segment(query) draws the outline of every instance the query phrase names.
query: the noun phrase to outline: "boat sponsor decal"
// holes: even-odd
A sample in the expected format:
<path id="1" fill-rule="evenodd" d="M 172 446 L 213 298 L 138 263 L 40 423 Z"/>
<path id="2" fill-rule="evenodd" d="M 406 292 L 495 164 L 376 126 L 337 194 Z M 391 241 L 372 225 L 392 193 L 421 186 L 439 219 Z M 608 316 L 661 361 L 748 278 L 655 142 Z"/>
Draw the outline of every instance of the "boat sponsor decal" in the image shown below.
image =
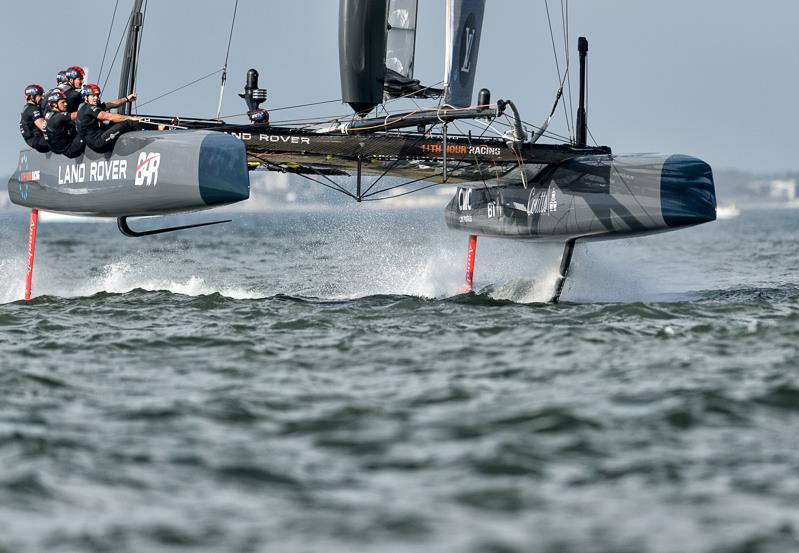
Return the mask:
<path id="1" fill-rule="evenodd" d="M 458 205 L 459 211 L 471 211 L 471 199 L 472 189 L 468 188 L 458 188 Z"/>
<path id="2" fill-rule="evenodd" d="M 134 184 L 136 186 L 156 186 L 158 178 L 158 174 L 161 158 L 161 153 L 152 153 L 140 152 L 137 163 Z"/>
<path id="3" fill-rule="evenodd" d="M 310 144 L 310 138 L 303 136 L 279 135 L 273 135 L 259 134 L 259 140 L 263 142 L 281 143 L 302 144 Z"/>
<path id="4" fill-rule="evenodd" d="M 472 189 L 468 188 L 458 188 L 457 195 L 457 203 L 458 211 L 463 212 L 472 210 L 471 201 Z M 471 223 L 473 219 L 471 215 L 465 215 L 461 214 L 459 217 L 459 223 Z"/>
<path id="5" fill-rule="evenodd" d="M 36 181 L 40 181 L 40 173 L 39 169 L 34 171 L 24 171 L 19 174 L 19 181 L 24 183 Z"/>
<path id="6" fill-rule="evenodd" d="M 504 213 L 504 208 L 502 204 L 499 200 L 496 200 L 487 204 L 487 214 L 488 218 L 499 218 L 503 217 Z"/>
<path id="7" fill-rule="evenodd" d="M 528 215 L 539 214 L 548 214 L 557 211 L 557 195 L 554 187 L 550 187 L 546 190 L 536 190 L 536 188 L 531 189 L 526 210 Z"/>
<path id="8" fill-rule="evenodd" d="M 501 156 L 501 151 L 500 147 L 491 146 L 483 145 L 478 145 L 476 146 L 469 146 L 469 154 L 475 155 L 490 156 Z"/>
<path id="9" fill-rule="evenodd" d="M 257 140 L 261 142 L 295 144 L 310 144 L 310 137 L 303 136 L 289 135 L 259 134 L 257 136 Z M 230 135 L 244 141 L 249 141 L 253 140 L 253 134 L 245 132 L 229 132 Z"/>
<path id="10" fill-rule="evenodd" d="M 438 143 L 427 143 L 420 146 L 421 151 L 432 154 L 441 154 L 444 150 L 443 145 Z M 448 154 L 468 154 L 470 149 L 465 145 L 448 145 L 446 150 Z"/>
<path id="11" fill-rule="evenodd" d="M 474 155 L 485 156 L 501 156 L 501 150 L 499 147 L 483 145 L 472 145 L 450 144 L 446 150 L 448 154 Z M 430 154 L 442 154 L 444 150 L 443 145 L 439 143 L 425 143 L 419 147 L 421 151 Z"/>
<path id="12" fill-rule="evenodd" d="M 31 171 L 29 167 L 29 160 L 27 152 L 20 153 L 20 160 L 18 166 L 18 172 L 19 174 L 18 179 L 20 183 L 26 183 L 40 180 L 40 171 L 38 170 Z M 22 188 L 20 184 L 20 190 L 22 194 Z M 26 188 L 26 192 L 25 196 L 27 196 L 27 186 Z"/>
<path id="13" fill-rule="evenodd" d="M 476 20 L 475 16 L 472 12 L 467 18 L 461 34 L 461 46 L 460 73 L 470 73 L 472 61 L 472 51 L 475 41 L 477 30 Z"/>
<path id="14" fill-rule="evenodd" d="M 58 185 L 89 182 L 101 182 L 109 180 L 122 180 L 127 179 L 127 160 L 118 160 L 102 160 L 88 163 L 71 164 L 64 166 L 59 164 L 58 169 Z"/>

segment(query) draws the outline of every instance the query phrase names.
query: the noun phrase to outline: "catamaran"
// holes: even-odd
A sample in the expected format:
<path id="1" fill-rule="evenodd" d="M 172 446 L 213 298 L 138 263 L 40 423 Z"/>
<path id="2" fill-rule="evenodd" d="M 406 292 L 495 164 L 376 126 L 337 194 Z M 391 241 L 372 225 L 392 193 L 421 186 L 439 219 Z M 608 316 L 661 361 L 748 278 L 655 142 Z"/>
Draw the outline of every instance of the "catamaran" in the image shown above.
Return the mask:
<path id="1" fill-rule="evenodd" d="M 141 231 L 132 230 L 127 219 L 212 208 L 248 199 L 250 170 L 292 173 L 363 203 L 417 192 L 433 186 L 452 186 L 452 199 L 444 210 L 448 227 L 468 233 L 467 284 L 471 288 L 477 237 L 482 235 L 517 240 L 563 243 L 564 250 L 552 301 L 559 300 L 577 242 L 628 237 L 683 228 L 716 220 L 716 199 L 711 166 L 698 158 L 677 154 L 614 154 L 608 146 L 589 145 L 585 96 L 587 39 L 579 37 L 579 100 L 573 136 L 561 137 L 547 130 L 563 98 L 569 72 L 568 61 L 548 117 L 539 126 L 523 121 L 514 100 L 493 98 L 487 87 L 473 94 L 486 0 L 446 0 L 444 81 L 428 87 L 413 77 L 419 0 L 339 0 L 339 59 L 342 100 L 353 111 L 339 118 L 275 125 L 255 120 L 243 125 L 220 120 L 145 114 L 146 120 L 169 124 L 173 130 L 132 132 L 120 137 L 113 151 L 102 155 L 88 150 L 77 160 L 23 149 L 8 188 L 12 203 L 32 209 L 26 298 L 30 293 L 37 210 L 117 219 L 119 228 L 126 236 L 139 237 L 223 222 L 219 221 Z M 142 0 L 134 0 L 127 28 L 127 39 L 120 79 L 120 98 L 134 91 L 143 21 Z M 257 69 L 248 70 L 242 96 L 250 114 L 261 113 L 268 94 L 259 86 Z M 391 101 L 409 98 L 432 105 L 402 112 L 389 112 Z M 225 67 L 219 104 L 227 75 Z"/>

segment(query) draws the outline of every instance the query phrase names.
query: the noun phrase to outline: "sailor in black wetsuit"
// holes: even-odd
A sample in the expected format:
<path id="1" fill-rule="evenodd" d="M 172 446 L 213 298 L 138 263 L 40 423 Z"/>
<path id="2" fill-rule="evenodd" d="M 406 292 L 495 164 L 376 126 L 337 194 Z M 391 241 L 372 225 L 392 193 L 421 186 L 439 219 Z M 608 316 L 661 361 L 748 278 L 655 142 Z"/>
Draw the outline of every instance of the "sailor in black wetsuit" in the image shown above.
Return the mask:
<path id="1" fill-rule="evenodd" d="M 77 132 L 73 123 L 77 113 L 67 114 L 67 99 L 61 90 L 55 89 L 48 97 L 48 102 L 51 110 L 45 116 L 45 125 L 43 131 L 48 145 L 53 153 L 62 154 L 70 158 L 80 157 L 84 150 L 84 144 Z"/>
<path id="2" fill-rule="evenodd" d="M 66 74 L 66 70 L 62 70 L 57 73 L 56 80 L 56 87 L 47 92 L 43 97 L 40 104 L 43 113 L 49 112 L 49 106 L 47 100 L 47 98 L 53 90 L 58 89 L 65 93 L 72 87 L 67 82 Z"/>
<path id="3" fill-rule="evenodd" d="M 110 113 L 106 110 L 131 102 L 136 99 L 135 93 L 128 96 L 104 103 L 100 102 L 101 88 L 95 84 L 83 85 L 81 92 L 85 100 L 78 110 L 76 122 L 78 133 L 88 147 L 100 154 L 112 150 L 116 141 L 122 133 L 141 129 L 138 117 Z"/>
<path id="4" fill-rule="evenodd" d="M 21 114 L 20 125 L 20 131 L 26 143 L 32 148 L 40 152 L 48 152 L 50 150 L 45 140 L 42 130 L 45 126 L 45 121 L 43 112 L 41 106 L 44 90 L 39 84 L 32 84 L 25 88 L 26 104 Z"/>
<path id="5" fill-rule="evenodd" d="M 63 91 L 67 99 L 67 112 L 71 113 L 76 112 L 83 102 L 83 98 L 80 91 L 82 87 L 85 74 L 83 68 L 76 66 L 72 66 L 65 70 L 66 81 L 65 85 L 60 85 L 57 87 Z"/>

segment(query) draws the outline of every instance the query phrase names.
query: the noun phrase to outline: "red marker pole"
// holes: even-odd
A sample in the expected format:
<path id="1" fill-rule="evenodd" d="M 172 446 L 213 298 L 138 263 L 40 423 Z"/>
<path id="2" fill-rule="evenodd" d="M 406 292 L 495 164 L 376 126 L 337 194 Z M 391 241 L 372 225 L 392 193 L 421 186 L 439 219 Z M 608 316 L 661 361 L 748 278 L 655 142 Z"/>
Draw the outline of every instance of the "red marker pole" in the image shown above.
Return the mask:
<path id="1" fill-rule="evenodd" d="M 466 292 L 471 292 L 473 288 L 473 278 L 474 270 L 477 239 L 477 235 L 473 234 L 469 236 L 469 243 L 467 255 L 466 274 Z"/>
<path id="2" fill-rule="evenodd" d="M 26 301 L 30 300 L 33 271 L 34 261 L 35 244 L 37 231 L 38 219 L 38 209 L 33 208 L 31 211 L 29 227 L 29 231 L 28 254 L 26 272 L 25 299 Z"/>

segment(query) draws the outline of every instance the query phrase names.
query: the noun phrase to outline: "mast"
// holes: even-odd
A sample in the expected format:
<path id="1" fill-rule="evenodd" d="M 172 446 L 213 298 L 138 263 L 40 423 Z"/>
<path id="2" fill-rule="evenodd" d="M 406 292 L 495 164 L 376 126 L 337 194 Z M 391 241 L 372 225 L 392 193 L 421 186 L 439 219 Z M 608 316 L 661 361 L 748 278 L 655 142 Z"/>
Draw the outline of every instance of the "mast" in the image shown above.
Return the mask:
<path id="1" fill-rule="evenodd" d="M 124 56 L 120 76 L 119 93 L 118 97 L 123 98 L 130 94 L 134 91 L 137 71 L 137 58 L 139 49 L 141 30 L 143 23 L 142 4 L 144 0 L 134 0 L 133 6 L 129 20 L 129 24 Z M 119 113 L 126 114 L 130 114 L 130 104 L 126 103 L 118 109 Z"/>

